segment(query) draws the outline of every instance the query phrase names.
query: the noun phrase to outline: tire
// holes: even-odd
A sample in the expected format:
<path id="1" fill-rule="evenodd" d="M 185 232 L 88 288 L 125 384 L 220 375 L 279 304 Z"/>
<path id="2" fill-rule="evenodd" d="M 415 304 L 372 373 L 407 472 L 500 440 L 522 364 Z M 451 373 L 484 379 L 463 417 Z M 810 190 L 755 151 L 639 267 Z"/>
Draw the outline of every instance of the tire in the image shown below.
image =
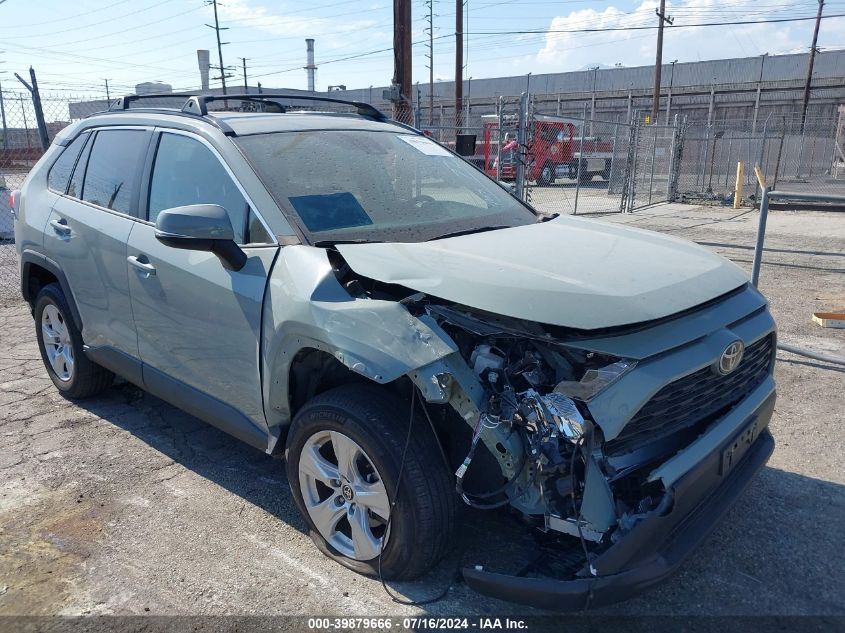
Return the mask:
<path id="1" fill-rule="evenodd" d="M 42 359 L 50 379 L 62 395 L 70 399 L 81 399 L 97 395 L 113 384 L 114 374 L 91 361 L 84 353 L 82 337 L 71 316 L 71 311 L 60 286 L 54 282 L 43 287 L 37 295 L 34 306 L 34 314 L 37 340 Z M 45 340 L 52 331 L 53 336 Z"/>
<path id="2" fill-rule="evenodd" d="M 287 473 L 294 500 L 308 525 L 311 538 L 326 556 L 359 573 L 376 576 L 386 523 L 386 513 L 390 513 L 389 532 L 381 554 L 381 573 L 385 579 L 412 579 L 428 571 L 440 560 L 447 549 L 455 520 L 455 498 L 452 478 L 444 463 L 436 438 L 426 420 L 415 414 L 404 468 L 397 499 L 397 481 L 408 431 L 409 406 L 385 389 L 374 385 L 358 383 L 341 386 L 319 395 L 305 404 L 295 417 L 289 433 L 285 452 Z M 358 455 L 351 470 L 352 476 L 330 482 L 347 459 L 338 459 L 334 452 L 335 444 L 341 448 L 341 455 Z M 358 503 L 363 492 L 384 491 L 386 495 L 368 499 L 366 508 Z M 369 527 L 356 526 L 359 547 L 351 537 L 355 518 Z M 322 479 L 312 477 L 315 449 Z M 321 530 L 312 516 L 320 517 Z M 391 511 L 389 502 L 397 500 Z M 325 470 L 327 464 L 336 470 Z"/>
<path id="3" fill-rule="evenodd" d="M 555 180 L 555 170 L 554 166 L 550 164 L 545 164 L 542 169 L 537 180 L 539 186 L 549 186 L 553 184 Z"/>
<path id="4" fill-rule="evenodd" d="M 588 164 L 586 159 L 583 159 L 581 163 L 581 168 L 580 181 L 582 184 L 592 182 L 594 176 L 594 172 L 587 171 Z"/>

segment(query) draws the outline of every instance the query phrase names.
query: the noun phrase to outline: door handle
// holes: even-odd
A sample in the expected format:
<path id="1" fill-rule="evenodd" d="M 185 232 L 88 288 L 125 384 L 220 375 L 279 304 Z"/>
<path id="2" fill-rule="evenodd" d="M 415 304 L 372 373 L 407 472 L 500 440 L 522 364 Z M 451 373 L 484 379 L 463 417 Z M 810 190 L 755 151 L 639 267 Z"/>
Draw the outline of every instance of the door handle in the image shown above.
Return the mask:
<path id="1" fill-rule="evenodd" d="M 50 224 L 58 235 L 67 236 L 71 235 L 71 230 L 67 223 L 66 219 L 54 219 L 50 221 Z"/>
<path id="2" fill-rule="evenodd" d="M 144 273 L 148 276 L 154 276 L 156 273 L 156 268 L 151 264 L 147 262 L 141 261 L 138 257 L 134 256 L 128 256 L 127 259 L 128 263 L 135 267 Z"/>

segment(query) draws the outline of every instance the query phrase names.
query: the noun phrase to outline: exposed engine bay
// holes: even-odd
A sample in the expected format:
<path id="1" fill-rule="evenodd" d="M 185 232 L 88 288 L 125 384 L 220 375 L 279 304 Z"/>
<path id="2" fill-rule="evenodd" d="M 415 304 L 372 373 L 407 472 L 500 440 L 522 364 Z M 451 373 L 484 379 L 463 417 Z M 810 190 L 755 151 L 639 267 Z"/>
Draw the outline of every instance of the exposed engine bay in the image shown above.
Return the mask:
<path id="1" fill-rule="evenodd" d="M 618 472 L 604 459 L 602 430 L 591 420 L 587 402 L 603 388 L 633 368 L 636 363 L 562 345 L 535 324 L 505 323 L 492 315 L 493 323 L 464 309 L 428 304 L 425 309 L 456 342 L 465 361 L 484 388 L 484 397 L 468 453 L 456 473 L 457 490 L 465 504 L 483 509 L 512 505 L 543 530 L 563 533 L 598 544 L 611 544 L 616 533 L 634 526 L 638 516 L 653 510 L 661 490 L 644 480 L 648 463 Z M 505 482 L 496 489 L 477 496 L 463 489 L 463 480 L 472 464 L 480 438 L 495 431 L 500 449 L 501 437 L 519 438 L 522 453 Z M 654 487 L 654 497 L 647 494 Z"/>

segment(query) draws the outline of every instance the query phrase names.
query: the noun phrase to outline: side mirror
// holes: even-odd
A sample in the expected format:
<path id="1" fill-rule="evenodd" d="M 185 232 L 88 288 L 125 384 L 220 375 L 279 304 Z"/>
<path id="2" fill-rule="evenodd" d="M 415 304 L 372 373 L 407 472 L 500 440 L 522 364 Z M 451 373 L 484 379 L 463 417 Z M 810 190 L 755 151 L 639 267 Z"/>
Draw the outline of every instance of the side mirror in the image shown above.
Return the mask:
<path id="1" fill-rule="evenodd" d="M 155 236 L 162 243 L 168 246 L 181 249 L 212 252 L 220 258 L 226 268 L 237 271 L 244 267 L 248 257 L 234 241 L 234 232 L 228 214 L 222 206 L 210 204 L 199 204 L 172 208 L 161 211 L 156 218 Z"/>

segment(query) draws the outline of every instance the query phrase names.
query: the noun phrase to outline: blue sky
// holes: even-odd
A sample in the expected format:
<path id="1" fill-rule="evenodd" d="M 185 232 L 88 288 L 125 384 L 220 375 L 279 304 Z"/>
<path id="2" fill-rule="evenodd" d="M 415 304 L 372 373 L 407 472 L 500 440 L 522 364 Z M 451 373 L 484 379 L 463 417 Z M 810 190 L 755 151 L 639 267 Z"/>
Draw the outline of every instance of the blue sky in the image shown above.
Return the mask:
<path id="1" fill-rule="evenodd" d="M 216 64 L 214 32 L 204 24 L 213 22 L 211 10 L 202 0 L 9 0 L 0 4 L 0 76 L 5 89 L 16 88 L 12 72 L 24 73 L 31 64 L 36 68 L 42 89 L 89 95 L 104 93 L 103 80 L 108 78 L 115 94 L 127 92 L 140 81 L 161 80 L 183 90 L 199 84 L 195 49 L 208 47 Z M 385 85 L 392 75 L 392 54 L 389 49 L 392 45 L 392 3 L 388 0 L 299 0 L 220 0 L 221 26 L 230 27 L 225 31 L 224 62 L 239 67 L 231 82 L 241 84 L 240 57 L 246 57 L 250 85 L 260 80 L 267 87 L 306 88 L 304 37 L 316 38 L 317 88 L 343 83 L 350 88 Z M 657 1 L 521 0 L 468 0 L 468 51 L 466 76 L 480 77 L 575 70 L 599 64 L 632 66 L 654 63 L 654 30 L 638 30 L 597 33 L 482 34 L 491 31 L 569 30 L 590 27 L 632 27 L 655 24 Z M 731 26 L 667 29 L 664 59 L 686 61 L 806 51 L 811 37 L 812 21 L 774 24 L 736 25 L 736 21 L 815 15 L 817 0 L 681 0 L 667 3 L 677 26 L 707 22 L 732 22 Z M 436 38 L 434 53 L 435 78 L 451 79 L 454 70 L 454 1 L 434 0 L 434 29 Z M 827 49 L 845 47 L 845 17 L 823 21 L 818 45 Z M 424 0 L 413 0 L 413 41 L 426 41 L 427 11 Z M 414 45 L 414 81 L 428 82 L 426 45 Z M 845 0 L 827 0 L 825 14 L 845 14 Z"/>

